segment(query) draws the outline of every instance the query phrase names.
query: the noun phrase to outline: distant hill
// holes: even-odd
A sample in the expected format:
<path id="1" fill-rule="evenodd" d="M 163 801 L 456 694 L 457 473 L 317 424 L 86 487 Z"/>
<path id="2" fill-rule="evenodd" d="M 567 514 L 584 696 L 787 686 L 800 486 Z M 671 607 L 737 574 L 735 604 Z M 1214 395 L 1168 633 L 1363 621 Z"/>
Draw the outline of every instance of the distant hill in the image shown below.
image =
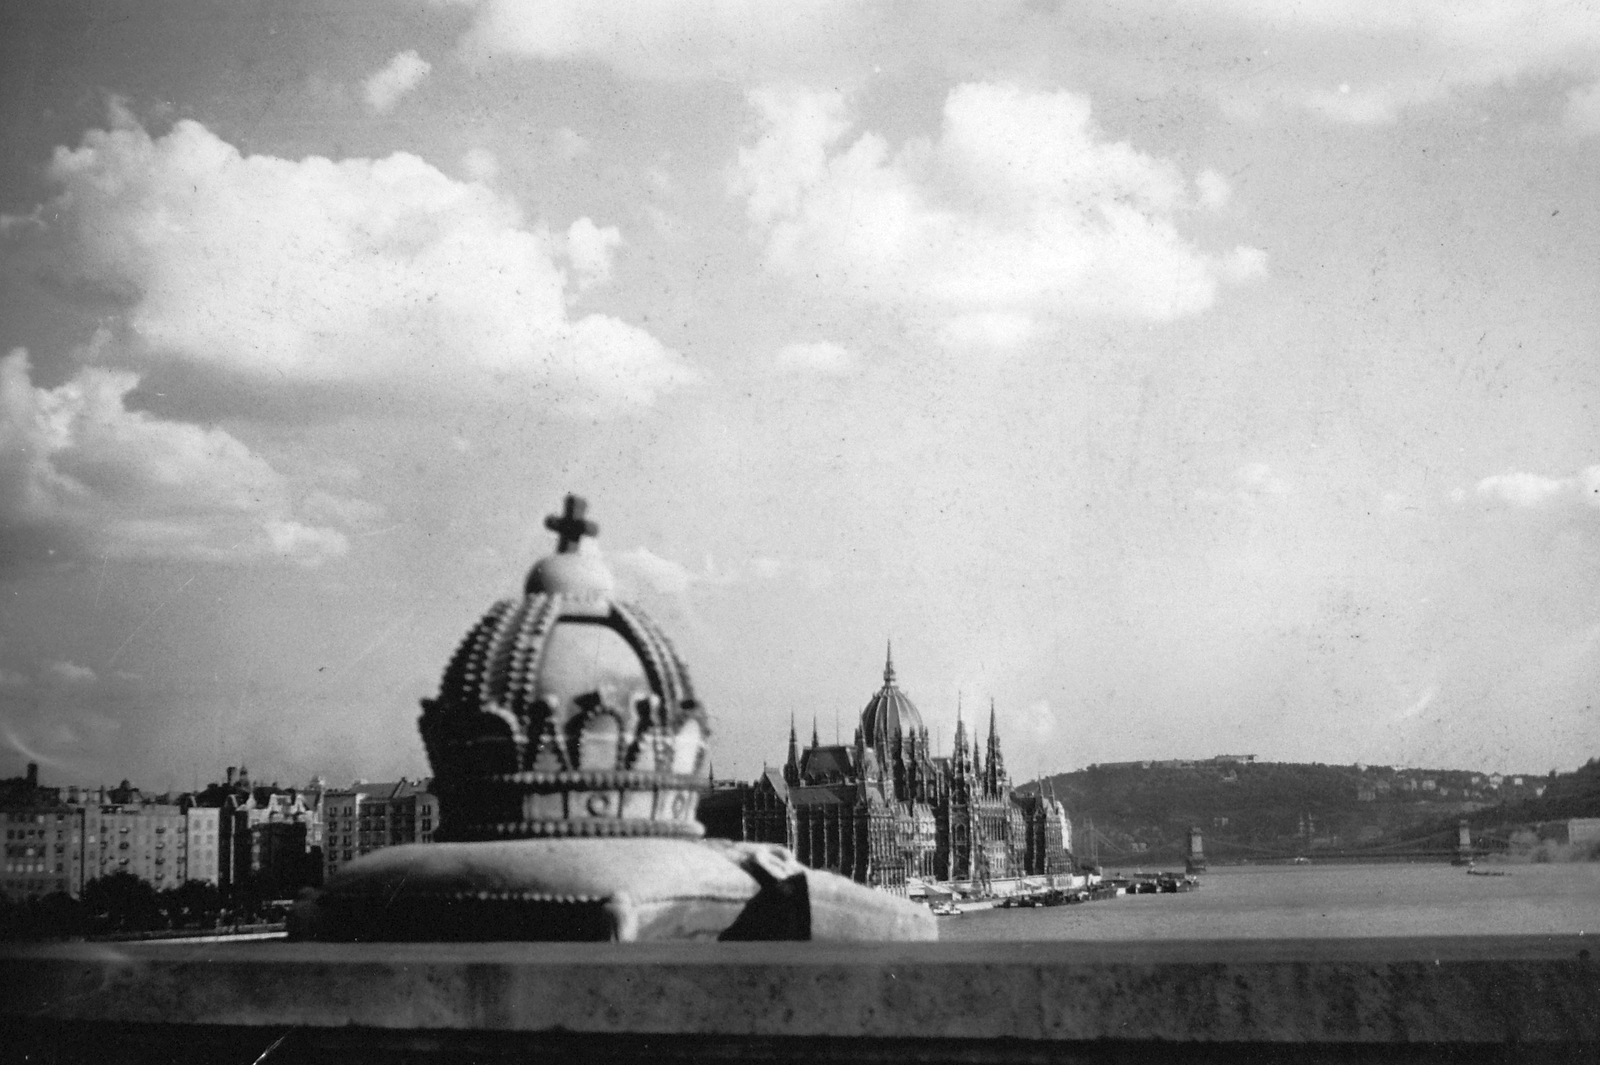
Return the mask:
<path id="1" fill-rule="evenodd" d="M 1104 764 L 1046 778 L 1042 785 L 1067 805 L 1076 829 L 1075 849 L 1082 857 L 1090 852 L 1090 826 L 1101 859 L 1110 862 L 1174 861 L 1182 855 L 1190 826 L 1201 828 L 1207 856 L 1214 860 L 1272 859 L 1324 851 L 1382 852 L 1384 848 L 1442 849 L 1453 846 L 1451 834 L 1461 816 L 1478 825 L 1600 815 L 1600 765 L 1592 763 L 1571 774 L 1486 774 L 1462 770 L 1397 768 L 1381 766 L 1257 762 L 1242 755 L 1201 761 L 1159 761 Z M 1041 786 L 1034 781 L 1020 790 L 1035 791 Z"/>

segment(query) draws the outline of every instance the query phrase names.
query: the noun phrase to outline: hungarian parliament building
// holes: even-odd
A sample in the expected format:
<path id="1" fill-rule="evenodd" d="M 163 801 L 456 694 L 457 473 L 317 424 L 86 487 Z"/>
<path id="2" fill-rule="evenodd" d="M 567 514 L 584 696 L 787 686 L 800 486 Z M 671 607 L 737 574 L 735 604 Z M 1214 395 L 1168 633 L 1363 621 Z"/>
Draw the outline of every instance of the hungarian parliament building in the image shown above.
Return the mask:
<path id="1" fill-rule="evenodd" d="M 970 741 L 958 710 L 953 749 L 949 756 L 934 755 L 920 712 L 897 684 L 891 653 L 886 660 L 882 688 L 865 704 L 852 744 L 821 744 L 814 727 L 810 745 L 802 749 L 791 720 L 787 757 L 781 769 L 768 767 L 754 783 L 716 782 L 700 803 L 700 819 L 712 837 L 786 845 L 805 864 L 892 891 L 904 891 L 911 877 L 926 882 L 969 882 L 980 888 L 999 880 L 1072 873 L 1071 826 L 1065 808 L 1051 796 L 1015 792 L 1006 770 L 992 704 L 986 742 L 981 755 L 975 731 Z"/>

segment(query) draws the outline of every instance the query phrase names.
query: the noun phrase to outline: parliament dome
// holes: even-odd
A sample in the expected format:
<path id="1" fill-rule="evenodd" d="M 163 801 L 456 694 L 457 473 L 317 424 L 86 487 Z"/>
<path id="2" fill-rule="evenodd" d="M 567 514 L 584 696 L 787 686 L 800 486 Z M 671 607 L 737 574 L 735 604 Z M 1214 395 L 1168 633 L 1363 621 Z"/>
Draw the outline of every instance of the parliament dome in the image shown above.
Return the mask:
<path id="1" fill-rule="evenodd" d="M 687 670 L 663 632 L 638 608 L 616 598 L 612 577 L 600 556 L 578 550 L 583 537 L 599 533 L 580 498 L 568 495 L 563 513 L 545 522 L 559 536 L 557 551 L 532 567 L 521 598 L 498 601 L 467 634 L 445 670 L 437 698 L 424 701 L 420 725 L 442 810 L 438 839 L 460 841 L 561 836 L 702 836 L 696 816 L 708 733 L 706 713 L 695 697 Z"/>
<path id="2" fill-rule="evenodd" d="M 888 746 L 896 734 L 903 738 L 917 737 L 920 742 L 925 730 L 920 713 L 907 695 L 896 686 L 891 647 L 886 657 L 883 686 L 868 702 L 861 714 L 861 728 L 865 745 L 870 748 L 882 748 Z"/>

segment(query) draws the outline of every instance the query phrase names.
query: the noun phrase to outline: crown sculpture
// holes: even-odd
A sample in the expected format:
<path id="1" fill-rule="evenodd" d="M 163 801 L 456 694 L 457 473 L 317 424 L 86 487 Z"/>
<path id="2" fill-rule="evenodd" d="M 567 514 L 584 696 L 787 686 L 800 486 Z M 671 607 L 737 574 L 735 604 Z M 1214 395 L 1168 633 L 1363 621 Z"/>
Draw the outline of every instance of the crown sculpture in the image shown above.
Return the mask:
<path id="1" fill-rule="evenodd" d="M 696 815 L 707 757 L 708 719 L 667 636 L 637 608 L 616 598 L 613 578 L 597 553 L 581 550 L 584 538 L 599 534 L 581 498 L 568 494 L 562 512 L 545 521 L 558 538 L 556 552 L 533 566 L 519 599 L 500 600 L 467 635 L 445 669 L 438 697 L 423 700 L 420 730 L 433 771 L 441 818 L 432 843 L 384 847 L 343 866 L 322 891 L 299 901 L 290 919 L 290 938 L 345 940 L 933 939 L 933 921 L 926 909 L 799 864 L 788 850 L 777 845 L 708 839 Z"/>
<path id="2" fill-rule="evenodd" d="M 696 816 L 708 735 L 706 713 L 695 698 L 687 671 L 664 634 L 639 609 L 616 600 L 611 576 L 597 557 L 579 551 L 582 537 L 598 534 L 582 499 L 568 495 L 563 513 L 545 522 L 559 537 L 557 553 L 540 561 L 527 576 L 523 599 L 498 601 L 464 639 L 445 672 L 439 697 L 424 701 L 420 725 L 441 807 L 440 841 L 477 841 L 576 836 L 659 836 L 697 838 L 705 833 Z"/>

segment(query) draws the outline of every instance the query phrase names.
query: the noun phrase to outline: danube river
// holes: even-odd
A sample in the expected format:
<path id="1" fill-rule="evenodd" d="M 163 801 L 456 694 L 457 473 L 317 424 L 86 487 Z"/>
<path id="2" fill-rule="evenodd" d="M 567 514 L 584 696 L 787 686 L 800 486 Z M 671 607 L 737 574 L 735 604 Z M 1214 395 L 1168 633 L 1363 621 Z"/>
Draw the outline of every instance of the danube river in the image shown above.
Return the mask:
<path id="1" fill-rule="evenodd" d="M 1202 889 L 1190 893 L 1128 896 L 1054 908 L 975 911 L 958 918 L 940 918 L 940 939 L 953 941 L 1050 939 L 1055 940 L 1194 939 L 1482 935 L 1559 933 L 1600 935 L 1600 863 L 1483 866 L 1504 876 L 1477 876 L 1447 864 L 1413 864 L 1331 864 L 1216 867 L 1201 876 Z"/>

